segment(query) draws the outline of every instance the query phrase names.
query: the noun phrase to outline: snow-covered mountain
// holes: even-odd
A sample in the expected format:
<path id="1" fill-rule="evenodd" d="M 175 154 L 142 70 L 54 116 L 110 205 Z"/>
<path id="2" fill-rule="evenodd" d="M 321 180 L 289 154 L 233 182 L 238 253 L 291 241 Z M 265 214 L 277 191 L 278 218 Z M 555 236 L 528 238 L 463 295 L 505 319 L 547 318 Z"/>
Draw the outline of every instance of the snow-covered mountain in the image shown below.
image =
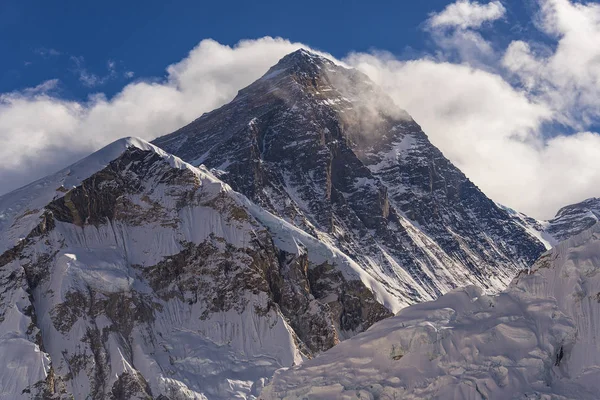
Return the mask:
<path id="1" fill-rule="evenodd" d="M 557 213 L 554 218 L 546 221 L 533 218 L 504 206 L 498 205 L 503 209 L 518 223 L 526 229 L 529 233 L 538 238 L 549 249 L 558 243 L 576 235 L 590 228 L 600 220 L 600 198 L 590 198 L 581 202 L 566 206 L 560 209 Z"/>
<path id="2" fill-rule="evenodd" d="M 231 103 L 201 117 L 184 128 L 154 141 L 156 145 L 194 165 L 204 164 L 223 180 L 261 206 L 307 232 L 341 249 L 373 277 L 388 286 L 405 305 L 431 299 L 456 287 L 474 283 L 490 291 L 502 290 L 520 269 L 529 266 L 546 249 L 539 240 L 487 197 L 431 143 L 416 122 L 363 74 L 306 51 L 300 50 L 286 56 L 260 79 L 241 91 Z"/>
<path id="3" fill-rule="evenodd" d="M 294 366 L 361 332 L 408 305 L 435 298 L 455 288 L 474 283 L 488 293 L 503 289 L 520 270 L 529 266 L 544 250 L 543 237 L 489 199 L 433 146 L 417 124 L 364 75 L 301 49 L 287 56 L 225 106 L 203 116 L 182 129 L 150 143 L 134 138 L 122 139 L 59 172 L 0 198 L 0 399 L 187 399 L 254 398 L 277 368 Z"/>
<path id="4" fill-rule="evenodd" d="M 356 336 L 300 366 L 277 372 L 271 384 L 261 395 L 262 399 L 299 398 L 338 399 L 387 398 L 418 399 L 428 398 L 445 399 L 597 399 L 600 388 L 600 339 L 597 334 L 600 317 L 600 223 L 562 242 L 541 257 L 530 270 L 521 272 L 505 292 L 492 297 L 473 286 L 451 292 L 434 301 L 404 308 L 398 315 L 375 324 L 366 332 Z"/>
<path id="5" fill-rule="evenodd" d="M 0 399 L 186 399 L 251 397 L 277 368 L 294 365 L 360 331 L 399 308 L 399 302 L 386 288 L 367 274 L 346 255 L 254 205 L 204 169 L 194 167 L 140 139 L 123 139 L 58 173 L 1 198 L 4 222 L 0 227 L 3 248 L 0 258 Z"/>
<path id="6" fill-rule="evenodd" d="M 573 236 L 589 228 L 598 222 L 600 215 L 600 198 L 591 198 L 581 202 L 563 207 L 559 210 L 554 218 L 548 221 L 545 231 L 557 241 L 561 241 Z"/>

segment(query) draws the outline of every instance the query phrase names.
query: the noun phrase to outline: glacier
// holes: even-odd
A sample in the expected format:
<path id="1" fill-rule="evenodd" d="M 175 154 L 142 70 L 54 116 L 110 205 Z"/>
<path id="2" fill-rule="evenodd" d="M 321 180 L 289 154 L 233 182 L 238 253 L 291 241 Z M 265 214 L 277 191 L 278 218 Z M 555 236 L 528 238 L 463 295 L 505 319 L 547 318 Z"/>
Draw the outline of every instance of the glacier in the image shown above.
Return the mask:
<path id="1" fill-rule="evenodd" d="M 487 295 L 475 286 L 455 290 L 433 301 L 411 306 L 400 311 L 396 316 L 374 324 L 369 330 L 346 341 L 313 360 L 291 368 L 279 370 L 261 395 L 262 399 L 307 398 L 331 399 L 386 398 L 487 399 L 491 398 L 524 399 L 596 399 L 600 384 L 600 349 L 597 336 L 600 311 L 600 223 L 560 243 L 541 257 L 529 270 L 521 272 L 511 283 L 507 290 L 497 295 Z"/>

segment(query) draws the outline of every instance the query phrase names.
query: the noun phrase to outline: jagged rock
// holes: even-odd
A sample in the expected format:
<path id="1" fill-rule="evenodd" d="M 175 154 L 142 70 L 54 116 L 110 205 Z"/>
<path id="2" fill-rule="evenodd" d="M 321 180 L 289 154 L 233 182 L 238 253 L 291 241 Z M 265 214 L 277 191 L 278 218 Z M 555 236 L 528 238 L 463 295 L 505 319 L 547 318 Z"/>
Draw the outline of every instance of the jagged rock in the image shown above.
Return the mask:
<path id="1" fill-rule="evenodd" d="M 566 206 L 560 209 L 557 213 L 554 218 L 546 221 L 536 219 L 506 207 L 502 206 L 516 222 L 520 224 L 534 235 L 538 237 L 546 246 L 549 249 L 559 243 L 577 235 L 595 225 L 598 221 L 600 217 L 600 198 L 590 198 L 581 202 Z"/>
<path id="2" fill-rule="evenodd" d="M 563 207 L 559 210 L 554 218 L 548 221 L 548 225 L 544 230 L 558 242 L 560 242 L 574 236 L 590 228 L 597 223 L 600 217 L 600 198 L 591 198 L 582 202 Z"/>
<path id="3" fill-rule="evenodd" d="M 531 264 L 545 249 L 541 242 L 489 199 L 431 144 L 418 125 L 362 73 L 339 65 L 302 49 L 285 57 L 259 80 L 241 90 L 232 102 L 201 117 L 178 131 L 155 140 L 155 144 L 195 165 L 203 164 L 215 170 L 222 179 L 260 205 L 316 237 L 333 242 L 376 279 L 397 286 L 396 296 L 408 304 L 433 298 L 450 289 L 467 284 L 476 284 L 491 291 L 503 289 L 517 271 Z"/>

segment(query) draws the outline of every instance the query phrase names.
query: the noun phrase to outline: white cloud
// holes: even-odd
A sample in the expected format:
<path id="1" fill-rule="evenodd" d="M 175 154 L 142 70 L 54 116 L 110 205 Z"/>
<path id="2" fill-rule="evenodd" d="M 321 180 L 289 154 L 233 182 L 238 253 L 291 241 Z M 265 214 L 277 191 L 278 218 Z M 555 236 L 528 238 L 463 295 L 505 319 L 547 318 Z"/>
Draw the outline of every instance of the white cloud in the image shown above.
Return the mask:
<path id="1" fill-rule="evenodd" d="M 74 66 L 73 73 L 78 76 L 79 81 L 86 87 L 91 88 L 104 85 L 105 84 L 116 76 L 115 65 L 114 61 L 109 60 L 107 63 L 107 74 L 101 76 L 91 72 L 85 67 L 85 61 L 84 57 L 80 56 L 71 56 L 70 59 Z"/>
<path id="2" fill-rule="evenodd" d="M 26 95 L 31 96 L 49 93 L 57 88 L 60 82 L 58 79 L 52 79 L 45 81 L 35 87 L 23 89 L 23 93 Z"/>
<path id="3" fill-rule="evenodd" d="M 504 54 L 503 65 L 517 76 L 530 91 L 553 107 L 561 122 L 581 130 L 600 117 L 600 45 L 600 3 L 575 3 L 565 0 L 540 0 L 541 9 L 540 20 L 540 28 L 547 34 L 556 38 L 557 42 L 555 51 L 549 54 L 536 54 L 531 45 L 524 41 L 513 41 Z"/>
<path id="4" fill-rule="evenodd" d="M 268 68 L 284 55 L 302 46 L 282 39 L 263 38 L 257 40 L 243 41 L 234 47 L 224 46 L 212 40 L 204 40 L 179 63 L 169 66 L 166 80 L 159 82 L 139 81 L 128 84 L 113 98 L 107 99 L 101 94 L 94 95 L 86 102 L 67 101 L 47 93 L 59 82 L 54 80 L 20 92 L 0 94 L 0 194 L 13 189 L 61 168 L 112 141 L 125 136 L 137 136 L 148 139 L 171 132 L 207 112 L 231 100 L 239 90 L 265 73 Z"/>
<path id="5" fill-rule="evenodd" d="M 600 135 L 585 130 L 600 125 L 600 34 L 600 6 L 596 3 L 576 3 L 565 0 L 540 0 L 539 26 L 548 38 L 556 40 L 556 48 L 520 40 L 512 42 L 505 51 L 500 64 L 478 70 L 471 66 L 491 61 L 490 52 L 459 52 L 460 64 L 428 60 L 399 62 L 388 56 L 353 54 L 348 61 L 382 84 L 399 105 L 407 109 L 423 127 L 433 142 L 493 199 L 537 217 L 550 217 L 562 206 L 594 196 L 600 196 L 600 167 L 597 161 L 600 154 Z M 543 136 L 544 123 L 561 124 L 583 131 L 575 135 Z M 519 87 L 512 86 L 500 75 L 488 72 L 503 67 L 522 81 Z M 446 46 L 437 37 L 437 42 L 445 51 L 463 49 L 464 45 Z M 468 29 L 455 31 L 459 33 L 476 33 Z"/>
<path id="6" fill-rule="evenodd" d="M 539 205 L 539 193 L 543 188 L 537 181 L 540 175 L 539 154 L 545 150 L 543 140 L 538 131 L 540 124 L 551 117 L 551 112 L 545 105 L 533 102 L 523 93 L 516 90 L 499 76 L 494 74 L 462 65 L 426 60 L 403 62 L 379 56 L 355 54 L 345 61 L 357 67 L 383 86 L 397 104 L 409 111 L 434 144 L 493 199 L 540 216 L 539 210 L 530 207 Z M 556 211 L 554 205 L 550 205 L 550 213 Z"/>
<path id="7" fill-rule="evenodd" d="M 600 12 L 597 4 L 572 3 L 566 0 L 539 0 L 541 5 L 538 18 L 540 29 L 556 42 L 556 48 L 522 40 L 513 42 L 502 52 L 501 62 L 482 36 L 470 29 L 481 25 L 481 18 L 469 14 L 448 31 L 447 39 L 456 31 L 471 35 L 472 51 L 466 52 L 467 45 L 453 46 L 439 42 L 436 52 L 429 57 L 410 61 L 399 61 L 387 53 L 351 54 L 343 61 L 360 69 L 383 86 L 399 105 L 409 111 L 435 144 L 487 194 L 495 200 L 537 217 L 551 217 L 561 206 L 600 194 L 600 135 L 590 131 L 600 118 L 600 50 L 593 44 L 600 43 Z M 244 41 L 231 48 L 205 39 L 181 61 L 168 67 L 165 80 L 131 82 L 114 98 L 106 99 L 101 93 L 84 102 L 66 101 L 51 94 L 56 83 L 46 83 L 25 91 L 0 95 L 0 193 L 57 169 L 117 138 L 132 135 L 150 139 L 171 132 L 202 114 L 231 100 L 239 90 L 259 77 L 282 56 L 303 46 L 283 39 L 264 38 Z M 582 133 L 547 137 L 543 133 L 545 124 L 557 122 L 577 128 Z M 458 49 L 459 64 L 448 62 L 444 54 Z M 510 76 L 510 80 L 494 72 L 504 69 Z"/>
<path id="8" fill-rule="evenodd" d="M 458 0 L 457 2 L 449 4 L 444 10 L 438 13 L 432 13 L 426 22 L 425 27 L 438 48 L 435 54 L 436 59 L 441 61 L 458 60 L 474 67 L 486 69 L 497 61 L 498 57 L 492 46 L 477 30 L 486 22 L 491 23 L 503 17 L 507 10 L 498 0 L 484 5 L 466 0 Z"/>
<path id="9" fill-rule="evenodd" d="M 479 28 L 486 22 L 494 21 L 503 17 L 506 12 L 505 7 L 498 1 L 493 1 L 486 4 L 481 4 L 477 2 L 472 2 L 468 0 L 460 0 L 449 5 L 442 11 L 438 13 L 433 13 L 428 20 L 428 25 L 433 28 L 459 28 L 463 29 L 472 28 Z"/>
<path id="10" fill-rule="evenodd" d="M 90 72 L 85 65 L 85 60 L 83 56 L 70 56 L 70 60 L 74 66 L 71 71 L 78 76 L 79 81 L 86 87 L 91 88 L 102 86 L 115 79 L 121 76 L 118 70 L 117 62 L 113 60 L 108 60 L 106 63 L 106 73 L 101 75 Z M 128 79 L 133 77 L 134 73 L 130 71 L 125 71 L 122 76 Z"/>

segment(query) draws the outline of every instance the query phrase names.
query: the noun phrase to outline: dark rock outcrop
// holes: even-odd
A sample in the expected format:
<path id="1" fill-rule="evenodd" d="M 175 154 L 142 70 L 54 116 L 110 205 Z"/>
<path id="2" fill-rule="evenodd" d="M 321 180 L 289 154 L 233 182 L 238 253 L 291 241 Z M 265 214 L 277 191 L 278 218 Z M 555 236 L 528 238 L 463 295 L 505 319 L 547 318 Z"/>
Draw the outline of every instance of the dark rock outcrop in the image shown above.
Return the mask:
<path id="1" fill-rule="evenodd" d="M 544 250 L 544 246 L 487 197 L 430 142 L 417 124 L 361 72 L 345 68 L 314 54 L 300 50 L 285 57 L 259 80 L 241 90 L 232 102 L 201 117 L 182 129 L 156 140 L 155 144 L 193 164 L 205 164 L 234 188 L 269 210 L 315 236 L 328 238 L 374 276 L 401 283 L 399 295 L 408 303 L 432 298 L 454 287 L 474 283 L 491 290 L 502 289 L 518 270 L 531 264 Z"/>

